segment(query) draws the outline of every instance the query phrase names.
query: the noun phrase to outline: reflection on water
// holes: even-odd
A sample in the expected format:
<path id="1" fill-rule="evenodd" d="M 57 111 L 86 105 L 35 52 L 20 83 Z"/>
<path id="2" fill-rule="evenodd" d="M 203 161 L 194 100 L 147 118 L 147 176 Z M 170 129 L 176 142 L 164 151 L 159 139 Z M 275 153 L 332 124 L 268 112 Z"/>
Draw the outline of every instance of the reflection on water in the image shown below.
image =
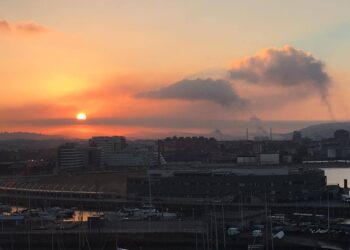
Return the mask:
<path id="1" fill-rule="evenodd" d="M 99 215 L 99 213 L 94 211 L 80 211 L 76 210 L 72 218 L 68 220 L 81 221 L 87 221 L 89 216 L 90 217 L 95 215 Z M 21 213 L 22 211 L 27 209 L 27 208 L 15 206 L 12 206 L 11 209 L 11 213 Z"/>
<path id="2" fill-rule="evenodd" d="M 73 218 L 74 221 L 86 221 L 89 219 L 87 218 L 95 215 L 98 215 L 98 213 L 93 211 L 75 211 Z"/>
<path id="3" fill-rule="evenodd" d="M 327 184 L 338 184 L 342 187 L 343 187 L 344 181 L 344 179 L 348 179 L 348 187 L 350 183 L 350 168 L 321 168 L 325 171 L 325 175 L 327 176 Z"/>

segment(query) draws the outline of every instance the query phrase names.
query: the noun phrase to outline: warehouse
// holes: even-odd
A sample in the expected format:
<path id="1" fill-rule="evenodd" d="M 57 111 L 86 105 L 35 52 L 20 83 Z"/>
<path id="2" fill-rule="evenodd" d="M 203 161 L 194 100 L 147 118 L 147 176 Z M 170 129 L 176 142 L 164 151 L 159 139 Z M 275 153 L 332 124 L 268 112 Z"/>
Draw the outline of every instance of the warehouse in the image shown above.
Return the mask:
<path id="1" fill-rule="evenodd" d="M 127 187 L 128 197 L 148 197 L 150 188 L 153 198 L 221 198 L 232 197 L 232 201 L 244 198 L 247 202 L 262 201 L 266 198 L 270 201 L 275 202 L 305 200 L 319 200 L 324 193 L 326 186 L 326 178 L 323 170 L 315 169 L 306 170 L 302 169 L 276 168 L 256 168 L 248 169 L 227 169 L 205 170 L 149 170 L 149 177 L 138 177 L 128 178 Z"/>

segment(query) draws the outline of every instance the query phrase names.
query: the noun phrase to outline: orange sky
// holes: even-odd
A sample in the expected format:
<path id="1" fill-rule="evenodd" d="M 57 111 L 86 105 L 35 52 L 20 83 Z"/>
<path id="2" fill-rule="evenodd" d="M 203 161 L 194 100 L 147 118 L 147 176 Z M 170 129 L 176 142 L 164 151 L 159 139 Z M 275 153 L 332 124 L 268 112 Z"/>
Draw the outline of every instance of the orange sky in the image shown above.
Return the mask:
<path id="1" fill-rule="evenodd" d="M 284 3 L 277 1 L 237 3 L 205 1 L 201 4 L 195 1 L 132 3 L 128 1 L 58 1 L 54 3 L 41 0 L 15 1 L 0 2 L 0 131 L 27 131 L 83 137 L 99 134 L 132 134 L 177 132 L 208 132 L 218 128 L 228 133 L 242 133 L 252 117 L 258 117 L 262 121 L 291 121 L 291 125 L 283 128 L 275 122 L 275 131 L 283 132 L 302 127 L 312 121 L 343 121 L 349 119 L 349 90 L 348 58 L 350 33 L 346 31 L 350 22 L 347 11 L 350 4 L 345 1 L 319 1 Z M 291 77 L 286 69 L 299 65 L 295 70 L 296 74 L 305 74 L 305 78 L 283 82 Z M 199 84 L 215 84 L 214 80 L 224 81 L 218 88 L 205 92 Z M 219 100 L 226 87 L 232 88 L 227 105 Z M 88 121 L 77 123 L 74 116 L 79 112 L 87 112 Z M 294 121 L 307 121 L 295 126 Z M 251 80 L 251 74 L 260 79 Z M 238 72 L 237 76 L 230 75 L 233 71 Z M 288 44 L 293 54 L 288 54 Z M 325 75 L 330 79 L 319 79 Z M 233 122 L 244 121 L 239 125 Z M 190 81 L 183 83 L 184 78 Z"/>

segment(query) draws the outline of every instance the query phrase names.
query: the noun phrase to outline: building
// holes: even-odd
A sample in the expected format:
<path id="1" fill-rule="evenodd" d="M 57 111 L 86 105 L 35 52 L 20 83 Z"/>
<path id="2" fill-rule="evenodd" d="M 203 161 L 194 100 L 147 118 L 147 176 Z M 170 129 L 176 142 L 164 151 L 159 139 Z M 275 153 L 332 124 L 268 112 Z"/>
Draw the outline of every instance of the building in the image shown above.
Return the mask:
<path id="1" fill-rule="evenodd" d="M 327 158 L 333 159 L 337 157 L 337 150 L 334 148 L 328 148 L 327 151 Z"/>
<path id="2" fill-rule="evenodd" d="M 302 135 L 301 131 L 294 131 L 293 133 L 292 140 L 295 142 L 300 142 L 302 139 Z"/>
<path id="3" fill-rule="evenodd" d="M 302 169 L 276 168 L 247 168 L 243 169 L 228 169 L 206 170 L 149 170 L 149 177 L 136 177 L 128 178 L 127 187 L 127 192 L 129 197 L 149 197 L 149 179 L 151 184 L 152 197 L 157 198 L 207 198 L 224 199 L 229 198 L 236 202 L 243 197 L 246 202 L 263 202 L 266 196 L 269 201 L 276 202 L 304 200 L 319 200 L 324 193 L 326 186 L 326 178 L 323 170 L 315 169 L 306 170 Z"/>
<path id="4" fill-rule="evenodd" d="M 100 147 L 87 147 L 88 155 L 88 165 L 90 169 L 98 170 L 99 169 L 104 166 L 102 161 L 103 159 L 102 152 L 102 148 Z"/>
<path id="5" fill-rule="evenodd" d="M 123 152 L 126 146 L 126 141 L 125 137 L 121 136 L 117 136 L 107 137 L 100 136 L 98 137 L 92 137 L 89 141 L 89 145 L 92 147 L 97 147 L 101 148 L 102 151 L 101 158 L 102 165 L 107 165 L 105 166 L 111 165 L 115 158 L 117 154 Z"/>
<path id="6" fill-rule="evenodd" d="M 341 129 L 340 130 L 336 130 L 334 133 L 334 138 L 340 140 L 348 140 L 349 138 L 349 132 L 347 130 Z"/>
<path id="7" fill-rule="evenodd" d="M 259 160 L 261 165 L 276 165 L 280 164 L 280 157 L 279 153 L 263 153 L 259 155 Z"/>
<path id="8" fill-rule="evenodd" d="M 192 161 L 209 162 L 211 161 L 211 154 L 218 150 L 218 144 L 217 140 L 213 138 L 197 137 L 175 137 L 169 137 L 158 141 L 159 150 L 162 154 L 167 162 L 188 162 Z"/>
<path id="9" fill-rule="evenodd" d="M 102 148 L 104 153 L 107 154 L 111 153 L 122 152 L 123 150 L 126 146 L 126 141 L 125 137 L 121 136 L 115 136 L 107 137 L 103 136 L 99 136 L 97 137 L 92 137 L 89 141 L 90 146 L 95 146 L 100 147 Z"/>
<path id="10" fill-rule="evenodd" d="M 256 162 L 256 157 L 254 156 L 237 156 L 237 164 L 240 165 L 244 165 L 251 166 L 256 165 L 257 161 Z"/>
<path id="11" fill-rule="evenodd" d="M 83 170 L 88 164 L 88 152 L 87 147 L 84 146 L 76 143 L 66 143 L 58 148 L 58 154 L 57 159 L 58 167 L 60 171 L 65 170 Z"/>
<path id="12" fill-rule="evenodd" d="M 162 155 L 158 155 L 158 153 L 156 152 L 140 151 L 125 151 L 127 152 L 116 153 L 112 155 L 111 156 L 108 161 L 108 166 L 109 168 L 118 167 L 152 167 L 166 164 L 166 163 Z"/>

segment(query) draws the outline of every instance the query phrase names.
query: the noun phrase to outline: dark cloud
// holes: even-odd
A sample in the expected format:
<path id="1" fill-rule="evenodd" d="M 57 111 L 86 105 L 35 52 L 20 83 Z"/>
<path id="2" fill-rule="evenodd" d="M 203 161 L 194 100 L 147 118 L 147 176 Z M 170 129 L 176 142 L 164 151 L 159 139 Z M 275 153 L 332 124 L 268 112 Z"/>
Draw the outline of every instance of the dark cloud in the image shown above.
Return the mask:
<path id="1" fill-rule="evenodd" d="M 330 84 L 330 77 L 326 71 L 323 63 L 312 55 L 304 51 L 296 49 L 290 46 L 286 46 L 280 49 L 274 48 L 266 49 L 259 53 L 255 56 L 244 59 L 237 63 L 229 72 L 231 79 L 242 80 L 250 83 L 257 84 L 276 85 L 290 87 L 301 85 L 307 85 L 312 87 L 320 92 L 322 98 L 326 98 L 329 84 Z"/>
<path id="2" fill-rule="evenodd" d="M 193 101 L 208 101 L 213 102 L 219 104 L 223 106 L 228 106 L 234 103 L 242 103 L 241 98 L 236 94 L 231 85 L 227 82 L 223 80 L 214 80 L 209 78 L 207 79 L 196 79 L 192 80 L 186 79 L 182 80 L 168 86 L 162 88 L 158 90 L 140 93 L 136 97 L 140 98 L 161 99 L 173 99 Z"/>
<path id="3" fill-rule="evenodd" d="M 7 33 L 15 32 L 17 33 L 29 35 L 34 35 L 43 33 L 47 31 L 49 30 L 45 27 L 35 22 L 31 21 L 27 21 L 11 22 L 4 20 L 0 20 L 0 32 Z"/>

